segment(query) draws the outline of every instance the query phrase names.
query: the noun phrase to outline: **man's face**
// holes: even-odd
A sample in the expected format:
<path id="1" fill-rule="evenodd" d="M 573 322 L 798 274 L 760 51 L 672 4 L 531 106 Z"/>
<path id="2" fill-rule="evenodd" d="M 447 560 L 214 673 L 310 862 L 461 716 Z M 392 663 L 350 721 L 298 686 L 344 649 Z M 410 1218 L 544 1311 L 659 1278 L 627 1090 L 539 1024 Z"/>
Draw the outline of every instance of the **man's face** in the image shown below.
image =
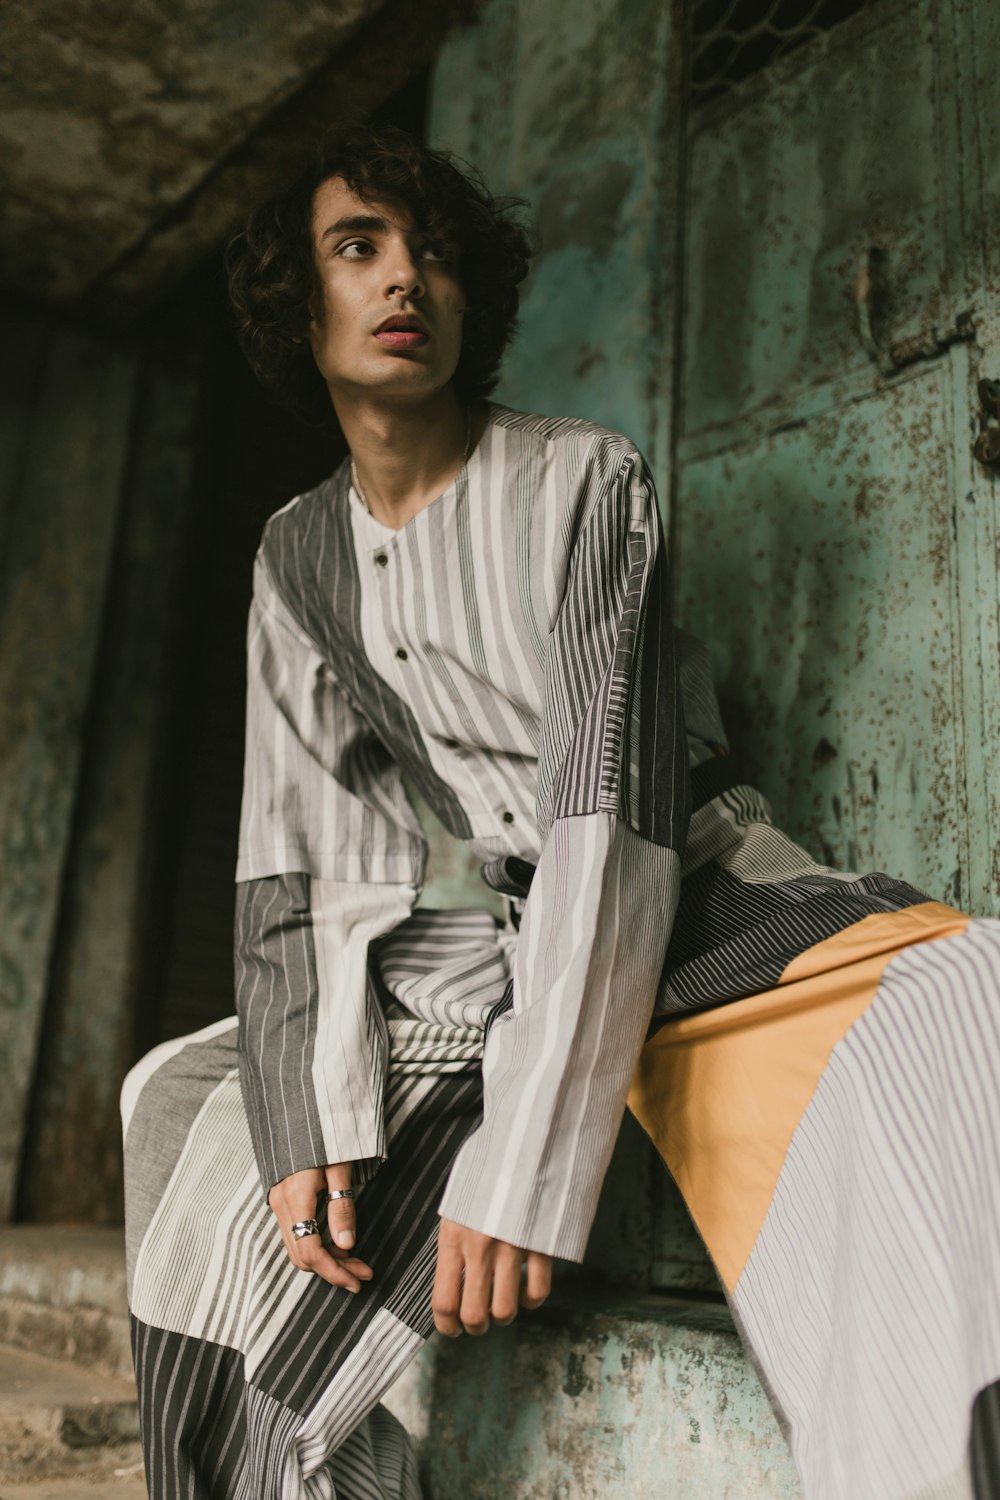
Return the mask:
<path id="1" fill-rule="evenodd" d="M 315 361 L 335 398 L 339 391 L 422 398 L 445 386 L 456 370 L 460 353 L 465 295 L 446 249 L 427 243 L 406 211 L 386 203 L 362 201 L 337 177 L 320 184 L 313 199 L 313 243 L 322 302 L 310 327 L 310 341 Z M 419 320 L 420 329 L 384 329 L 385 321 L 397 317 Z"/>

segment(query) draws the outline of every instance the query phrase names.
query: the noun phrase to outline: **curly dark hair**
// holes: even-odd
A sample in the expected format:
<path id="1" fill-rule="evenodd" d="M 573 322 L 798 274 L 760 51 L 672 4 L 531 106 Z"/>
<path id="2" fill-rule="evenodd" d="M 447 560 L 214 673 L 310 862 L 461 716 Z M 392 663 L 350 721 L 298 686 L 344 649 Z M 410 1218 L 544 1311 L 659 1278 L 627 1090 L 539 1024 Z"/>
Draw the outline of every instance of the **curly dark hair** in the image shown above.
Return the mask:
<path id="1" fill-rule="evenodd" d="M 226 270 L 240 344 L 256 376 L 280 403 L 313 423 L 336 421 L 326 386 L 314 362 L 308 340 L 309 323 L 320 291 L 312 237 L 312 203 L 317 187 L 336 176 L 366 202 L 381 201 L 408 212 L 420 232 L 451 247 L 467 302 L 460 358 L 452 383 L 465 400 L 485 395 L 497 385 L 502 354 L 516 331 L 520 284 L 538 247 L 536 234 L 518 218 L 524 199 L 491 195 L 477 170 L 451 152 L 432 150 L 398 127 L 354 121 L 334 127 L 320 140 L 299 179 L 256 209 L 226 248 Z"/>

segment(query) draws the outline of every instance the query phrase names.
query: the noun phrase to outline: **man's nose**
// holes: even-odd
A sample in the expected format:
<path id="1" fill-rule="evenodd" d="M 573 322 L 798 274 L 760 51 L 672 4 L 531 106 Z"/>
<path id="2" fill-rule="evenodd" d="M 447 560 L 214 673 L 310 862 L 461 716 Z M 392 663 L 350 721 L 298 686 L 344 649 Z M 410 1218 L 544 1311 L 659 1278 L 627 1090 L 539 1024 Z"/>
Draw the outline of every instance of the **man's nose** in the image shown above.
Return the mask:
<path id="1" fill-rule="evenodd" d="M 394 251 L 388 262 L 388 271 L 386 289 L 388 295 L 400 290 L 407 295 L 418 295 L 423 291 L 423 286 L 418 262 L 404 243 L 394 247 Z"/>

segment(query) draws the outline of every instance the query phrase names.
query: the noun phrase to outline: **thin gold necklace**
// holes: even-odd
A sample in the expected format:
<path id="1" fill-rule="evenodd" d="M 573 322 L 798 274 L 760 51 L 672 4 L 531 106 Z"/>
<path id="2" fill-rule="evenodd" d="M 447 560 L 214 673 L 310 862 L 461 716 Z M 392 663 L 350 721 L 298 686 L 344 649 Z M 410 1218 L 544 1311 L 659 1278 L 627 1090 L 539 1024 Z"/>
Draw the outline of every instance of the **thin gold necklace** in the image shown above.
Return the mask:
<path id="1" fill-rule="evenodd" d="M 351 479 L 356 491 L 369 514 L 374 515 L 360 482 L 352 453 L 350 464 Z M 467 408 L 466 437 L 463 458 L 463 467 L 468 461 L 471 451 L 472 425 L 472 408 L 471 402 Z"/>

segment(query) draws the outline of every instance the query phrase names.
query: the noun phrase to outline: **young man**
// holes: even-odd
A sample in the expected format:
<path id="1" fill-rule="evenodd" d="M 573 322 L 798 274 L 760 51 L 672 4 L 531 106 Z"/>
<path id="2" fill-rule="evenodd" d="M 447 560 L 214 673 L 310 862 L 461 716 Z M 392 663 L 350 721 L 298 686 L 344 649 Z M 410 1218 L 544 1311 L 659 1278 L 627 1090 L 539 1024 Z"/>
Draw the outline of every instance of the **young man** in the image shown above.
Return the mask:
<path id="1" fill-rule="evenodd" d="M 664 545 L 650 471 L 629 438 L 586 421 L 525 414 L 490 401 L 532 247 L 510 210 L 451 160 L 394 131 L 354 127 L 331 136 L 298 184 L 256 214 L 230 254 L 231 288 L 245 350 L 263 381 L 307 416 L 333 411 L 351 453 L 330 480 L 271 517 L 258 552 L 248 638 L 247 748 L 238 868 L 235 1019 L 156 1049 L 124 1085 L 130 1297 L 150 1495 L 165 1497 L 419 1496 L 413 1452 L 378 1400 L 430 1331 L 479 1334 L 545 1299 L 553 1256 L 581 1259 L 627 1095 L 683 1189 L 790 1440 L 809 1497 L 971 1494 L 968 1421 L 973 1398 L 1000 1374 L 1000 1306 L 991 1248 L 975 1217 L 1000 1205 L 989 1057 L 1000 1058 L 996 992 L 1000 923 L 973 922 L 885 875 L 848 876 L 818 865 L 772 826 L 766 801 L 731 772 L 703 649 L 671 626 Z M 400 779 L 404 770 L 508 903 L 504 925 L 479 908 L 444 913 L 417 907 L 426 846 Z M 941 1299 L 951 1299 L 932 1331 L 905 1308 Z M 941 1031 L 952 1049 L 932 1080 L 922 1059 L 942 1054 Z"/>

